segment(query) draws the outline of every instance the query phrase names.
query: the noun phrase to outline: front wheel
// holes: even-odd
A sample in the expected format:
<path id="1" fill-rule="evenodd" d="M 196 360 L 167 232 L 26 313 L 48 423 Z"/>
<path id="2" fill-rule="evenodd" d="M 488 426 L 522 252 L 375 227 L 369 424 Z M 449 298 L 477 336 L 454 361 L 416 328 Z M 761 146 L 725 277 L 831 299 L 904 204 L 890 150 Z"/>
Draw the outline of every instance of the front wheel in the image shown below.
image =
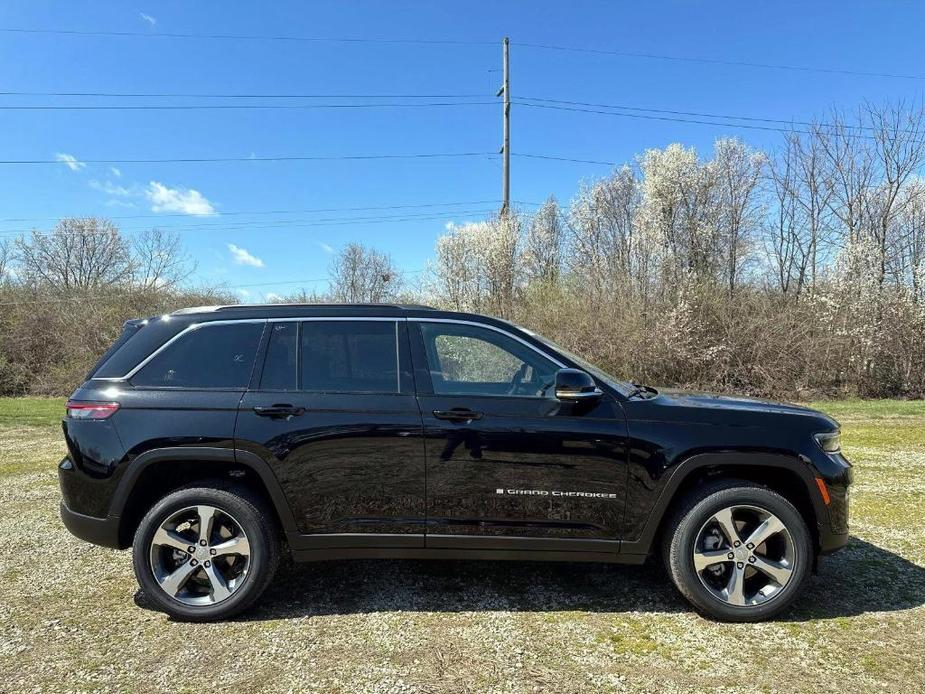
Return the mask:
<path id="1" fill-rule="evenodd" d="M 799 511 L 784 497 L 766 488 L 744 481 L 726 481 L 705 487 L 688 498 L 673 518 L 665 538 L 664 557 L 667 569 L 679 591 L 703 614 L 722 621 L 749 622 L 766 619 L 786 609 L 800 593 L 808 577 L 813 557 L 811 535 Z"/>
<path id="2" fill-rule="evenodd" d="M 186 621 L 208 621 L 226 619 L 246 609 L 260 596 L 272 579 L 278 562 L 278 545 L 271 518 L 263 503 L 243 488 L 224 486 L 217 481 L 215 486 L 197 486 L 181 489 L 164 497 L 144 516 L 136 532 L 133 544 L 133 560 L 136 577 L 145 595 L 159 608 L 174 618 Z"/>

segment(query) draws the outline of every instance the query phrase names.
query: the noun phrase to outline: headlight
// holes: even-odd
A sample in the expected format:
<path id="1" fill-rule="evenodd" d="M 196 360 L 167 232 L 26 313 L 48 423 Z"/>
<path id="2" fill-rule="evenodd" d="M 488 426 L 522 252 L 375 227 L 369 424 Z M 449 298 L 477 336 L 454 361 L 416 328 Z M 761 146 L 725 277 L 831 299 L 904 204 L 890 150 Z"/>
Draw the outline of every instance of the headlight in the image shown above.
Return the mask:
<path id="1" fill-rule="evenodd" d="M 818 433 L 814 435 L 816 441 L 822 449 L 824 451 L 828 453 L 836 453 L 840 451 L 840 431 L 830 432 Z"/>

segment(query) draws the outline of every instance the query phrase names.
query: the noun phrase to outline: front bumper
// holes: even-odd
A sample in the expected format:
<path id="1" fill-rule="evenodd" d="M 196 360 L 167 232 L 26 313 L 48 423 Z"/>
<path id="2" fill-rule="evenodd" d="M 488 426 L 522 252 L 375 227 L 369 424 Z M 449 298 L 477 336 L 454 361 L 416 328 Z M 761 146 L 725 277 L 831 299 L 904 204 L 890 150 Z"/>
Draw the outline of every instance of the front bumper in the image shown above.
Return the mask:
<path id="1" fill-rule="evenodd" d="M 104 518 L 98 518 L 81 514 L 70 510 L 62 500 L 60 507 L 60 516 L 65 526 L 74 536 L 94 544 L 117 549 L 121 548 L 119 541 L 119 518 L 111 516 Z"/>

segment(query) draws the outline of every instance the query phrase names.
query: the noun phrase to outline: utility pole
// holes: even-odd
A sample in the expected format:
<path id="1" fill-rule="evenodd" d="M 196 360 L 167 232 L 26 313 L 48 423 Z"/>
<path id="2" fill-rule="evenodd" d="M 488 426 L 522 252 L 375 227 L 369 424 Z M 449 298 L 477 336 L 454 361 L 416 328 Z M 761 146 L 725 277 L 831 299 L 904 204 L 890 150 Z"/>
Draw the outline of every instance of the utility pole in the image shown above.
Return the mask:
<path id="1" fill-rule="evenodd" d="M 506 217 L 510 210 L 510 117 L 511 103 L 510 99 L 509 52 L 509 37 L 504 37 L 503 42 L 503 84 L 496 96 L 503 96 L 503 143 L 501 151 L 503 155 L 502 198 L 501 217 Z"/>

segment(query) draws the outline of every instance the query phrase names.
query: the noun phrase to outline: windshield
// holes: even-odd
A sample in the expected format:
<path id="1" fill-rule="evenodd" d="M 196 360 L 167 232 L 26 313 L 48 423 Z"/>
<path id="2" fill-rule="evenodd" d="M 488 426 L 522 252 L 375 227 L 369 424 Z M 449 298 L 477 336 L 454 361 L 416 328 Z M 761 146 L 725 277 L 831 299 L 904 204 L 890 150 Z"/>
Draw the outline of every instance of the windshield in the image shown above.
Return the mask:
<path id="1" fill-rule="evenodd" d="M 535 332 L 520 326 L 515 326 L 524 332 L 548 346 L 565 357 L 596 378 L 602 381 L 625 396 L 629 396 L 634 391 L 634 387 L 630 384 L 620 380 L 609 374 L 582 358 L 547 338 Z"/>

